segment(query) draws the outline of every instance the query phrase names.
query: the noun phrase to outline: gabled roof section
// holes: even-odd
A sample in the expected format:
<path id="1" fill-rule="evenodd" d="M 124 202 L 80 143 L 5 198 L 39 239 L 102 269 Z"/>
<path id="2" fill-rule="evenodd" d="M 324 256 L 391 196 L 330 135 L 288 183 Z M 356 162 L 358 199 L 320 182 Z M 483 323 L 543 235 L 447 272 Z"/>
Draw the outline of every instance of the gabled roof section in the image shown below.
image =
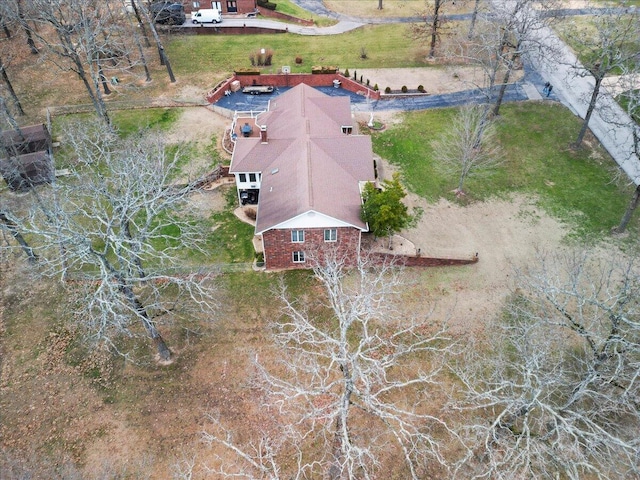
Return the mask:
<path id="1" fill-rule="evenodd" d="M 360 218 L 361 197 L 360 182 L 374 180 L 373 157 L 370 137 L 361 135 L 347 135 L 342 132 L 342 126 L 353 126 L 349 97 L 332 97 L 304 84 L 300 84 L 270 102 L 270 110 L 260 116 L 259 121 L 267 130 L 267 143 L 262 143 L 259 138 L 238 138 L 232 158 L 231 172 L 262 172 L 256 233 L 261 233 L 308 211 L 315 211 L 366 231 L 366 225 Z"/>

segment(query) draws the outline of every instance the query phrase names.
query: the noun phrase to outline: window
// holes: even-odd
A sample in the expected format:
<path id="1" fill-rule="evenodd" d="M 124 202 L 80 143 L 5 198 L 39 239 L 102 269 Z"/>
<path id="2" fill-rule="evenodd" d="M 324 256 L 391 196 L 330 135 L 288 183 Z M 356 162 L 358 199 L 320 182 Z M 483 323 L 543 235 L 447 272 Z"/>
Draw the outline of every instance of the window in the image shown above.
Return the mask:
<path id="1" fill-rule="evenodd" d="M 305 261 L 305 255 L 303 251 L 294 251 L 292 255 L 294 264 L 295 263 L 304 263 Z"/>
<path id="2" fill-rule="evenodd" d="M 250 173 L 249 176 L 249 181 L 252 182 L 256 182 L 256 174 L 254 173 Z"/>
<path id="3" fill-rule="evenodd" d="M 239 175 L 239 182 L 243 183 L 247 181 L 246 178 L 246 174 L 242 173 L 240 174 Z"/>
<path id="4" fill-rule="evenodd" d="M 291 233 L 291 241 L 294 243 L 303 243 L 304 241 L 304 230 L 292 230 Z"/>
<path id="5" fill-rule="evenodd" d="M 199 8 L 200 6 L 200 2 L 198 1 L 193 1 L 193 8 Z"/>
<path id="6" fill-rule="evenodd" d="M 353 128 L 350 126 L 342 126 L 342 133 L 345 134 L 349 135 L 352 134 Z"/>
<path id="7" fill-rule="evenodd" d="M 324 241 L 327 242 L 333 242 L 337 241 L 337 229 L 325 229 L 324 232 Z"/>
<path id="8" fill-rule="evenodd" d="M 226 4 L 228 13 L 237 13 L 237 2 L 234 0 L 227 0 Z"/>

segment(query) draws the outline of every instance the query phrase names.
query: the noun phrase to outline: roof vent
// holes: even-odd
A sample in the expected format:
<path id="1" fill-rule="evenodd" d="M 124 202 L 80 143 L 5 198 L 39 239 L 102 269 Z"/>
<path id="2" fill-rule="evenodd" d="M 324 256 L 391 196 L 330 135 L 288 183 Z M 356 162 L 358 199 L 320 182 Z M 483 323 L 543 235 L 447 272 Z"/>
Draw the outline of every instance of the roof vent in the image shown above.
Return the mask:
<path id="1" fill-rule="evenodd" d="M 272 175 L 274 175 L 279 172 L 279 169 L 278 168 L 274 168 L 271 172 Z"/>

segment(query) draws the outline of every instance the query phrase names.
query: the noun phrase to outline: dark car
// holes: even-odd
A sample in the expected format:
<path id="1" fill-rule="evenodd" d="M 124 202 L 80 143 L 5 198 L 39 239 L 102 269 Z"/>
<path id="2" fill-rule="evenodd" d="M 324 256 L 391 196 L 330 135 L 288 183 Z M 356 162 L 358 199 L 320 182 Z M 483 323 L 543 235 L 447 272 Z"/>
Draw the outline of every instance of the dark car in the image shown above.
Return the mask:
<path id="1" fill-rule="evenodd" d="M 184 10 L 184 6 L 180 3 L 174 2 L 161 1 L 152 3 L 150 7 L 150 12 L 156 23 L 170 25 L 181 25 L 185 23 L 186 17 Z"/>

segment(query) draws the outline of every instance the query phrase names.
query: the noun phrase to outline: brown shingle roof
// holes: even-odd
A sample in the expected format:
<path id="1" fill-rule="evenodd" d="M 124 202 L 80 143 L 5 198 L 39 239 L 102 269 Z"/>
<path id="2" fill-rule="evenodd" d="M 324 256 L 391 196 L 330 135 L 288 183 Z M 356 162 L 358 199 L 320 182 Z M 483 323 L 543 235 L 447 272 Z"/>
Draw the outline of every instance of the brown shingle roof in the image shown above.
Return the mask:
<path id="1" fill-rule="evenodd" d="M 306 212 L 313 210 L 364 230 L 367 226 L 360 218 L 361 199 L 359 181 L 374 181 L 374 174 L 371 141 L 369 136 L 343 134 L 341 127 L 353 125 L 348 97 L 330 97 L 309 86 L 301 84 L 271 101 L 270 110 L 257 119 L 257 123 L 267 126 L 268 143 L 264 144 L 257 138 L 238 138 L 234 151 L 230 171 L 234 173 L 241 172 L 262 172 L 256 233 L 261 233 Z"/>

